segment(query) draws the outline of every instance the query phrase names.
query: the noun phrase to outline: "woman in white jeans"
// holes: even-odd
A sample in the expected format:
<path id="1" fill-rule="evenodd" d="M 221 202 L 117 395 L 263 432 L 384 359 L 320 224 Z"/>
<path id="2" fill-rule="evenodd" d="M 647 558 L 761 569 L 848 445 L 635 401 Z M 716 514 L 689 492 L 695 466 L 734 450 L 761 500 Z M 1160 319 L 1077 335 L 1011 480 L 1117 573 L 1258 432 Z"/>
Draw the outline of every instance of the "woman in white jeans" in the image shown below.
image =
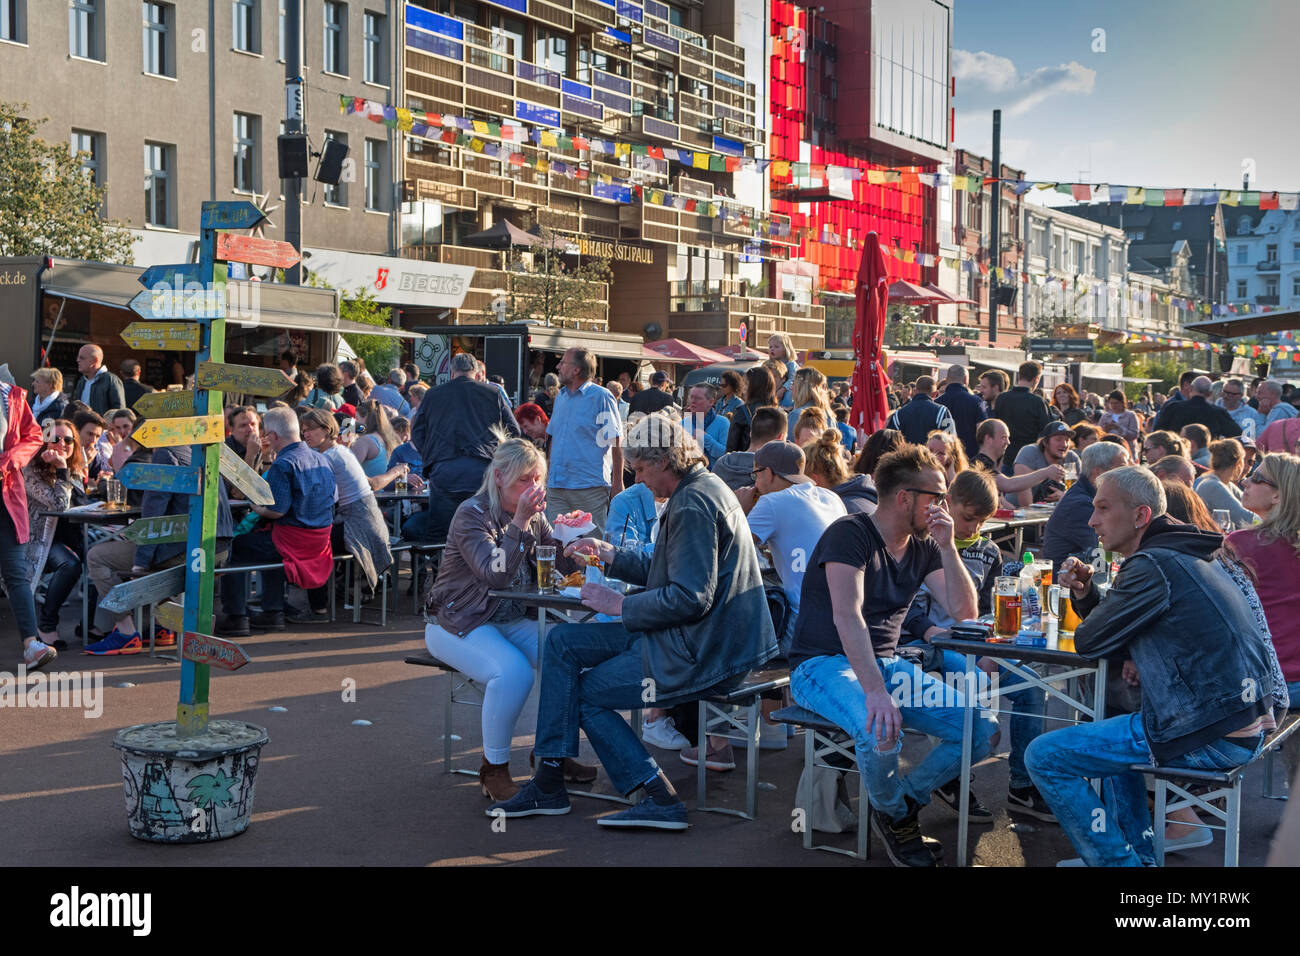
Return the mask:
<path id="1" fill-rule="evenodd" d="M 529 694 L 538 662 L 537 623 L 518 602 L 488 597 L 489 589 L 535 589 L 535 548 L 541 544 L 556 547 L 556 567 L 563 572 L 580 568 L 578 561 L 565 557 L 544 514 L 546 506 L 546 456 L 527 439 L 511 439 L 502 434 L 477 494 L 460 505 L 452 519 L 438 575 L 426 599 L 426 643 L 431 654 L 485 687 L 482 711 L 483 761 L 479 774 L 482 792 L 496 802 L 511 798 L 517 789 L 510 775 L 509 760 L 514 726 Z M 568 760 L 565 767 L 566 779 L 588 783 L 595 778 L 597 769 Z"/>

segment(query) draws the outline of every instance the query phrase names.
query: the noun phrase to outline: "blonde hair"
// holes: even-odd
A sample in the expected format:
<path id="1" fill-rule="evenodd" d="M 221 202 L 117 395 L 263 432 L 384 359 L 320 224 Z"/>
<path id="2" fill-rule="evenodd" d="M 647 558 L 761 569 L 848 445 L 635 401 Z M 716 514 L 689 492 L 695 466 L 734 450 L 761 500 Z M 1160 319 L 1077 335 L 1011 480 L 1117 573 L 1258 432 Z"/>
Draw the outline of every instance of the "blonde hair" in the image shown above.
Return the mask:
<path id="1" fill-rule="evenodd" d="M 62 391 L 63 383 L 63 377 L 61 372 L 58 368 L 48 367 L 44 367 L 35 369 L 31 374 L 31 379 L 41 381 L 51 385 L 55 393 Z"/>
<path id="2" fill-rule="evenodd" d="M 796 439 L 802 429 L 814 429 L 817 433 L 833 428 L 825 409 L 815 404 L 803 409 L 796 421 L 794 432 Z M 838 441 L 838 430 L 836 434 Z"/>
<path id="3" fill-rule="evenodd" d="M 826 428 L 817 439 L 804 445 L 803 450 L 805 457 L 804 475 L 815 478 L 822 477 L 831 488 L 848 480 L 849 473 L 842 451 L 842 445 L 839 432 L 834 428 Z"/>
<path id="4" fill-rule="evenodd" d="M 490 430 L 498 443 L 489 466 L 485 471 L 478 493 L 487 495 L 493 514 L 502 514 L 500 489 L 495 480 L 495 476 L 500 475 L 502 485 L 512 484 L 526 473 L 539 468 L 544 481 L 546 475 L 547 463 L 544 453 L 528 438 L 512 438 L 497 425 L 493 425 Z"/>
<path id="5" fill-rule="evenodd" d="M 769 344 L 772 339 L 778 340 L 782 347 L 784 352 L 784 357 L 782 361 L 796 362 L 795 351 L 791 339 L 787 333 L 780 332 L 769 335 Z"/>
<path id="6" fill-rule="evenodd" d="M 966 470 L 970 467 L 962 442 L 955 435 L 939 430 L 932 430 L 927 437 L 927 442 L 938 437 L 944 444 L 948 460 L 948 465 L 954 476 Z"/>
<path id="7" fill-rule="evenodd" d="M 1256 470 L 1266 467 L 1268 476 L 1276 483 L 1278 492 L 1278 503 L 1256 527 L 1264 541 L 1284 540 L 1300 553 L 1300 457 L 1284 453 L 1270 453 L 1262 457 Z"/>
<path id="8" fill-rule="evenodd" d="M 339 435 L 339 425 L 332 412 L 319 408 L 308 408 L 300 417 L 300 431 L 309 426 L 316 427 L 325 431 L 330 441 L 336 441 Z"/>
<path id="9" fill-rule="evenodd" d="M 829 397 L 826 390 L 827 379 L 825 375 L 816 368 L 807 367 L 798 370 L 795 374 L 793 388 L 793 401 L 795 407 L 811 405 L 829 409 Z"/>

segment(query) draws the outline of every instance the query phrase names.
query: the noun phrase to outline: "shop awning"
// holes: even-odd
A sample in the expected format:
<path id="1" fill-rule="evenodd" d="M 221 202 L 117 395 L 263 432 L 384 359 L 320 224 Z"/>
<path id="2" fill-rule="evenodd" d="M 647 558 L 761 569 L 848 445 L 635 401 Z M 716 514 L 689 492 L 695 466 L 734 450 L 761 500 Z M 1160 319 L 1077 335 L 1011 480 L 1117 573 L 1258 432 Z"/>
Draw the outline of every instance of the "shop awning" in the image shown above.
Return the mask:
<path id="1" fill-rule="evenodd" d="M 341 334 L 363 334 L 415 339 L 423 337 L 415 332 L 348 321 L 338 317 L 337 293 L 333 290 L 260 282 L 231 281 L 227 283 L 228 321 L 246 327 L 254 325 Z M 44 293 L 79 301 L 127 310 L 132 299 L 143 289 L 138 280 L 144 269 L 136 267 L 54 258 L 52 268 L 43 275 L 42 286 Z"/>
<path id="2" fill-rule="evenodd" d="M 1269 334 L 1274 332 L 1300 330 L 1300 310 L 1289 310 L 1281 312 L 1274 312 L 1215 319 L 1183 325 L 1183 332 L 1202 333 L 1219 338 L 1233 338 Z"/>
<path id="3" fill-rule="evenodd" d="M 561 353 L 570 348 L 585 348 L 603 358 L 614 358 L 641 361 L 651 357 L 645 353 L 642 336 L 607 332 L 567 329 L 544 326 L 531 326 L 528 330 L 528 347 L 543 351 Z M 662 360 L 661 356 L 654 356 L 654 360 Z"/>

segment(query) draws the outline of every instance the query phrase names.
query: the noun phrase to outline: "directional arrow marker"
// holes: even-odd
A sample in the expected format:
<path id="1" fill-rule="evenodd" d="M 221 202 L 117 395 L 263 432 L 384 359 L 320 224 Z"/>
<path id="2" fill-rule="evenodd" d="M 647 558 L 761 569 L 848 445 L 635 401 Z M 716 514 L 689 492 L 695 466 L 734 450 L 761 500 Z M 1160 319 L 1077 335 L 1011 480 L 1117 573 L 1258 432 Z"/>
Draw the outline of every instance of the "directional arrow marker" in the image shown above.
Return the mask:
<path id="1" fill-rule="evenodd" d="M 147 447 L 154 448 L 194 444 L 209 444 L 224 441 L 224 422 L 221 415 L 166 419 L 150 419 L 132 433 L 132 438 Z"/>
<path id="2" fill-rule="evenodd" d="M 183 659 L 207 664 L 228 670 L 235 670 L 249 663 L 249 659 L 241 647 L 235 642 L 191 631 L 184 632 L 181 654 Z"/>
<path id="3" fill-rule="evenodd" d="M 169 515 L 137 520 L 125 529 L 122 536 L 138 545 L 163 544 L 183 542 L 187 540 L 188 515 Z"/>
<path id="4" fill-rule="evenodd" d="M 154 612 L 154 618 L 156 623 L 167 629 L 178 633 L 183 631 L 183 603 L 178 603 L 171 601 L 165 601 L 157 605 Z"/>
<path id="5" fill-rule="evenodd" d="M 157 418 L 173 418 L 194 416 L 194 391 L 169 390 L 156 392 L 146 393 L 136 400 L 133 407 L 141 416 L 148 419 Z"/>
<path id="6" fill-rule="evenodd" d="M 117 476 L 126 487 L 139 490 L 156 491 L 177 494 L 198 494 L 201 487 L 202 468 L 194 466 L 167 465 L 136 462 L 129 462 L 122 467 Z M 164 422 L 176 420 L 161 419 Z M 188 442 L 177 442 L 182 445 Z"/>
<path id="7" fill-rule="evenodd" d="M 274 504 L 274 498 L 269 484 L 227 445 L 223 442 L 221 446 L 219 467 L 221 475 L 232 483 L 251 503 L 264 507 Z"/>
<path id="8" fill-rule="evenodd" d="M 201 229 L 250 229 L 265 218 L 264 213 L 253 204 L 246 201 L 207 201 L 202 203 L 201 212 Z"/>
<path id="9" fill-rule="evenodd" d="M 136 608 L 156 603 L 185 591 L 186 566 L 183 564 L 119 584 L 111 589 L 100 602 L 101 609 L 113 614 L 124 614 Z"/>
<path id="10" fill-rule="evenodd" d="M 294 382 L 279 369 L 243 366 L 209 362 L 198 362 L 196 369 L 196 385 L 201 388 L 266 396 L 278 396 L 294 386 Z"/>
<path id="11" fill-rule="evenodd" d="M 136 314 L 150 321 L 178 319 L 209 320 L 226 317 L 226 293 L 224 287 L 210 289 L 202 288 L 178 292 L 174 288 L 161 292 L 143 291 L 131 299 L 129 306 Z"/>
<path id="12" fill-rule="evenodd" d="M 139 278 L 140 284 L 150 291 L 161 285 L 182 289 L 189 284 L 197 284 L 205 287 L 207 283 L 203 265 L 199 263 L 186 263 L 148 266 Z"/>
<path id="13" fill-rule="evenodd" d="M 227 232 L 219 232 L 217 236 L 216 253 L 217 258 L 229 262 L 237 262 L 283 268 L 290 268 L 301 261 L 301 256 L 291 243 Z"/>
<path id="14" fill-rule="evenodd" d="M 192 352 L 198 351 L 200 346 L 201 327 L 197 324 L 182 322 L 131 322 L 120 334 L 122 338 L 132 350 L 170 350 Z M 150 295 L 146 292 L 141 295 Z"/>

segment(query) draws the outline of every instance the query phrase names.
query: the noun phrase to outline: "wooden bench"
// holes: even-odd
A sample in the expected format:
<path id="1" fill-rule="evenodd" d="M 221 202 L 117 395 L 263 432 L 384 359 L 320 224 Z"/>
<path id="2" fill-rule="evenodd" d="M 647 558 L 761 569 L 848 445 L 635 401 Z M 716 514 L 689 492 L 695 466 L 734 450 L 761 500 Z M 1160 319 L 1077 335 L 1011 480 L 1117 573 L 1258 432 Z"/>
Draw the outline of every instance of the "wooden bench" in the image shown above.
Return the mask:
<path id="1" fill-rule="evenodd" d="M 810 773 L 815 766 L 840 771 L 841 767 L 824 762 L 826 756 L 835 755 L 848 760 L 858 778 L 857 842 L 855 851 L 832 846 L 814 844 L 811 808 L 802 808 L 802 842 L 805 849 L 819 850 L 845 855 L 862 861 L 870 858 L 870 828 L 869 823 L 870 803 L 864 779 L 857 766 L 854 742 L 842 728 L 814 712 L 798 706 L 791 706 L 772 712 L 772 720 L 804 729 L 804 773 Z"/>
<path id="2" fill-rule="evenodd" d="M 789 670 L 783 666 L 751 672 L 740 685 L 725 694 L 713 695 L 699 699 L 697 788 L 697 810 L 735 815 L 750 820 L 755 819 L 757 806 L 757 776 L 761 714 L 760 703 L 764 694 L 782 690 L 789 685 Z M 708 740 L 709 735 L 745 742 L 747 758 L 746 777 L 746 811 L 707 806 L 707 763 Z M 744 723 L 731 710 L 734 706 L 743 708 Z"/>
<path id="3" fill-rule="evenodd" d="M 478 777 L 478 771 L 451 767 L 452 756 L 451 751 L 454 706 L 459 705 L 481 708 L 485 690 L 480 684 L 428 653 L 407 656 L 403 661 L 408 664 L 439 669 L 446 672 L 449 677 L 444 703 L 443 760 L 443 773 Z M 476 696 L 471 698 L 464 695 L 467 688 Z"/>
<path id="4" fill-rule="evenodd" d="M 1267 738 L 1260 754 L 1238 767 L 1222 771 L 1188 769 L 1135 763 L 1130 769 L 1151 776 L 1155 782 L 1154 850 L 1157 865 L 1164 866 L 1164 833 L 1169 812 L 1192 807 L 1219 820 L 1220 824 L 1200 824 L 1203 828 L 1223 831 L 1225 835 L 1224 867 L 1239 866 L 1239 837 L 1242 783 L 1247 769 L 1262 761 L 1267 775 L 1272 776 L 1272 757 L 1292 736 L 1300 725 L 1300 718 L 1292 716 Z M 1189 787 L 1198 784 L 1208 787 L 1208 792 L 1194 793 Z M 1224 809 L 1220 809 L 1213 801 L 1225 799 Z M 1265 780 L 1266 795 L 1271 781 Z M 1173 802 L 1168 798 L 1172 790 Z"/>

